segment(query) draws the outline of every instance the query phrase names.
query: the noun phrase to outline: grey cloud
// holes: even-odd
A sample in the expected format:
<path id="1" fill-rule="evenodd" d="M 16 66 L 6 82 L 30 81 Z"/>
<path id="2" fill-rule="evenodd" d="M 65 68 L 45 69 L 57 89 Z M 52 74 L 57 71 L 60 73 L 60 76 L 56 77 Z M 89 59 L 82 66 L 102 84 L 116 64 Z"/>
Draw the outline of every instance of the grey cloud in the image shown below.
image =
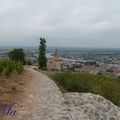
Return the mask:
<path id="1" fill-rule="evenodd" d="M 27 45 L 31 46 L 33 45 L 35 46 L 39 44 L 39 37 L 42 36 L 46 38 L 48 46 L 64 46 L 91 47 L 120 47 L 120 34 L 119 36 L 120 28 L 120 10 L 119 6 L 120 2 L 119 0 L 97 0 L 99 1 L 93 0 L 43 0 L 45 1 L 39 0 L 19 0 L 21 1 L 13 0 L 1 0 L 0 3 L 0 45 Z"/>

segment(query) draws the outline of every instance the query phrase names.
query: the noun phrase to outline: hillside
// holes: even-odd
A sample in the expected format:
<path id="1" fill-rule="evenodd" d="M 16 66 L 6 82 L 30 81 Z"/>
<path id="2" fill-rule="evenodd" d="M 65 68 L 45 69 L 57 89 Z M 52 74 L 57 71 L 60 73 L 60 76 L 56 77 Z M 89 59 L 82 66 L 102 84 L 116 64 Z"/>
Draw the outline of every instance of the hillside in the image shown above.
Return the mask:
<path id="1" fill-rule="evenodd" d="M 19 104 L 24 106 L 22 108 L 17 111 L 17 115 L 15 117 L 11 116 L 11 118 L 9 115 L 9 120 L 20 120 L 18 119 L 25 120 L 29 119 L 34 120 L 120 120 L 120 108 L 116 106 L 112 103 L 104 98 L 100 96 L 94 95 L 89 93 L 83 94 L 85 93 L 68 93 L 62 94 L 62 93 L 55 83 L 45 75 L 35 70 L 31 67 L 32 68 L 28 67 L 27 66 L 26 71 L 31 74 L 24 74 L 24 77 L 28 75 L 27 81 L 29 82 L 26 86 L 24 90 L 24 96 L 20 102 L 19 100 Z M 8 118 L 4 116 L 3 120 L 8 120 Z"/>

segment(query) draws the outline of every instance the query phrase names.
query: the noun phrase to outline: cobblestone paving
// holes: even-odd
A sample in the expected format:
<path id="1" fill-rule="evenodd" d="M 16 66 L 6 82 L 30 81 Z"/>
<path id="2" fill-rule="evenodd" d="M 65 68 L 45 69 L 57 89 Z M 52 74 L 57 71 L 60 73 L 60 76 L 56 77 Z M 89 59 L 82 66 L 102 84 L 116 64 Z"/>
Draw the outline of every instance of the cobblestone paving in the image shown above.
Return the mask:
<path id="1" fill-rule="evenodd" d="M 36 71 L 34 71 L 34 74 L 39 77 L 36 77 L 38 84 L 36 87 L 36 90 L 38 86 L 39 88 L 39 90 L 35 92 L 37 93 L 35 94 L 29 94 L 28 97 L 27 104 L 31 104 L 32 102 L 32 106 L 30 111 L 25 108 L 23 108 L 23 110 L 19 112 L 19 120 L 120 120 L 120 108 L 119 108 L 114 105 L 109 101 L 100 96 L 91 94 L 77 93 L 66 93 L 63 95 L 59 89 L 53 81 L 51 80 L 45 75 Z"/>

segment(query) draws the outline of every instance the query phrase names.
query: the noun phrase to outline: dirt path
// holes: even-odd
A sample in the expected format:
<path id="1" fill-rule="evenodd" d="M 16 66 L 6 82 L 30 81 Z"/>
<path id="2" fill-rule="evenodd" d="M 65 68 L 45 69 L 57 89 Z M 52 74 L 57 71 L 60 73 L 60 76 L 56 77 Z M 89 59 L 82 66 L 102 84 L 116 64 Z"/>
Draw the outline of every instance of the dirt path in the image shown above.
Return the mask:
<path id="1" fill-rule="evenodd" d="M 32 79 L 29 84 L 26 90 L 24 101 L 23 101 L 19 104 L 22 104 L 24 107 L 19 111 L 17 116 L 19 119 L 20 120 L 68 120 L 70 119 L 70 115 L 68 114 L 66 105 L 65 104 L 64 105 L 65 101 L 60 91 L 54 82 L 48 78 L 48 77 L 41 73 L 37 71 L 36 71 L 32 68 L 27 68 L 32 74 Z"/>

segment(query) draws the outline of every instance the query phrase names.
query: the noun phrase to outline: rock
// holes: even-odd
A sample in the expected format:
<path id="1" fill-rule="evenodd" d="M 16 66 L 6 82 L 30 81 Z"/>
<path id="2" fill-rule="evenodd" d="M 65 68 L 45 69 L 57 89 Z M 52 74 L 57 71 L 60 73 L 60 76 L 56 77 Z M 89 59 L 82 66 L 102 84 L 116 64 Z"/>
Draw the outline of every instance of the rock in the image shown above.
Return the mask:
<path id="1" fill-rule="evenodd" d="M 67 100 L 69 102 L 68 109 L 70 109 L 74 117 L 78 116 L 77 117 L 76 119 L 81 117 L 81 115 L 77 113 L 82 113 L 84 117 L 86 114 L 86 118 L 89 118 L 89 120 L 120 120 L 120 108 L 116 106 L 111 102 L 102 97 L 101 96 L 88 93 L 66 93 L 64 94 L 65 100 Z"/>

